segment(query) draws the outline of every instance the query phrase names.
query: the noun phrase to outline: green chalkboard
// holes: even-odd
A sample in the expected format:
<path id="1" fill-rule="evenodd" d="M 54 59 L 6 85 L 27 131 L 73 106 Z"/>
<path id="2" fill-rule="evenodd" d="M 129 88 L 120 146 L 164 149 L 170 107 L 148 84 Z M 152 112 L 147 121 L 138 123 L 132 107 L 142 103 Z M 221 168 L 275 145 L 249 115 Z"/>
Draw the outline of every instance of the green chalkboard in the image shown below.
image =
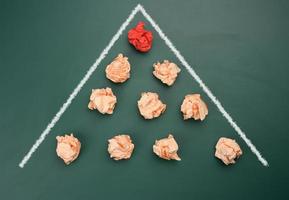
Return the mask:
<path id="1" fill-rule="evenodd" d="M 289 25 L 289 1 L 263 1 L 259 0 L 229 1 L 196 1 L 105 1 L 17 1 L 0 0 L 0 134 L 0 199 L 146 199 L 288 199 L 289 173 L 288 143 L 289 81 Z M 142 5 L 218 99 L 226 110 L 269 163 L 269 167 L 264 167 L 246 144 L 219 111 L 216 106 L 197 83 L 143 15 L 138 12 L 124 31 L 45 139 L 23 168 L 17 166 L 98 57 L 138 2 Z M 90 111 L 87 107 L 91 88 L 111 87 L 118 99 L 117 105 L 113 115 L 102 115 L 96 111 Z M 209 107 L 209 115 L 203 122 L 190 120 L 183 121 L 179 106 L 187 93 L 200 93 Z M 80 157 L 68 167 L 55 155 L 56 136 L 72 132 L 82 142 Z M 149 121 L 142 118 L 138 111 L 136 103 L 142 91 L 151 91 L 159 93 L 161 100 L 167 104 L 167 110 L 161 117 Z M 130 160 L 118 161 L 110 160 L 107 150 L 107 140 L 113 136 L 122 133 L 130 134 L 135 145 L 135 150 Z M 142 19 L 154 35 L 153 47 L 150 52 L 144 54 L 136 51 L 127 41 L 127 31 Z M 214 147 L 218 139 L 223 136 L 235 139 L 241 146 L 243 154 L 235 165 L 226 166 L 214 156 Z M 131 77 L 127 82 L 117 85 L 105 78 L 105 68 L 119 52 L 128 57 L 132 67 Z M 172 132 L 179 145 L 180 162 L 159 159 L 152 151 L 152 146 L 155 140 L 166 136 Z M 167 59 L 176 63 L 182 70 L 173 87 L 168 87 L 152 76 L 153 63 Z"/>

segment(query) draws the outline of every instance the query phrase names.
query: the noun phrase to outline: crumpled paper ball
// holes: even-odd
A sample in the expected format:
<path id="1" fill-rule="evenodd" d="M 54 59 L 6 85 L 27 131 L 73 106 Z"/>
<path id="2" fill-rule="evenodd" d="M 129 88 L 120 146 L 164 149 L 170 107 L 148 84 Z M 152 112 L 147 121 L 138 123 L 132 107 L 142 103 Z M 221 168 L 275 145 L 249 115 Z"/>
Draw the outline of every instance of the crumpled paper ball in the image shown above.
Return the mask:
<path id="1" fill-rule="evenodd" d="M 138 51 L 143 52 L 148 52 L 151 48 L 152 46 L 153 36 L 152 32 L 144 29 L 145 22 L 139 22 L 135 28 L 131 29 L 128 33 L 128 37 L 129 43 L 133 45 Z"/>

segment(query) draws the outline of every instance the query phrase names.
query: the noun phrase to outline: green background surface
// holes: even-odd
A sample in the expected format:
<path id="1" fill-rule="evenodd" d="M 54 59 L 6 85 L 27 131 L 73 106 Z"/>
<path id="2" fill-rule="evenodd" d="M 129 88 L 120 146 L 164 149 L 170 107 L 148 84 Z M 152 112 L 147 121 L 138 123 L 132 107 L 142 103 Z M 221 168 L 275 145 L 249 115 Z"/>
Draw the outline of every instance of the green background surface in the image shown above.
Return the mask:
<path id="1" fill-rule="evenodd" d="M 289 55 L 289 5 L 288 1 L 235 0 L 209 1 L 205 0 L 191 1 L 156 1 L 152 0 L 143 2 L 129 1 L 8 1 L 0 0 L 0 7 L 0 150 L 0 199 L 151 199 L 288 199 L 289 173 L 288 143 L 289 139 L 288 113 L 289 109 L 288 69 Z M 146 54 L 137 53 L 128 43 L 125 32 L 110 51 L 49 135 L 23 169 L 19 168 L 18 164 L 76 86 L 137 3 L 141 3 L 217 97 L 269 163 L 270 167 L 264 167 L 241 139 L 160 38 L 149 24 L 147 28 L 153 30 L 155 38 L 152 50 Z M 110 86 L 119 99 L 113 116 L 103 115 L 87 110 L 88 99 L 92 88 L 97 88 Z M 179 110 L 184 94 L 199 92 L 207 103 L 209 108 L 209 114 L 204 122 L 183 121 Z M 161 98 L 167 105 L 167 111 L 159 118 L 149 121 L 144 120 L 138 113 L 136 102 L 144 90 L 158 92 Z M 82 144 L 80 157 L 68 167 L 55 154 L 56 141 L 55 136 L 71 132 L 79 138 Z M 221 135 L 236 139 L 244 153 L 235 166 L 226 166 L 214 157 L 214 145 Z M 107 152 L 107 139 L 119 133 L 126 133 L 130 134 L 136 147 L 131 159 L 117 162 L 110 159 Z M 128 56 L 132 67 L 130 80 L 120 85 L 113 84 L 104 77 L 105 66 L 120 52 Z M 182 162 L 161 160 L 152 153 L 153 140 L 167 136 L 168 133 L 173 133 L 180 147 L 179 153 Z M 182 70 L 175 84 L 168 88 L 152 76 L 152 63 L 168 58 L 178 64 Z M 128 28 L 132 27 L 140 20 L 145 18 L 138 13 Z"/>

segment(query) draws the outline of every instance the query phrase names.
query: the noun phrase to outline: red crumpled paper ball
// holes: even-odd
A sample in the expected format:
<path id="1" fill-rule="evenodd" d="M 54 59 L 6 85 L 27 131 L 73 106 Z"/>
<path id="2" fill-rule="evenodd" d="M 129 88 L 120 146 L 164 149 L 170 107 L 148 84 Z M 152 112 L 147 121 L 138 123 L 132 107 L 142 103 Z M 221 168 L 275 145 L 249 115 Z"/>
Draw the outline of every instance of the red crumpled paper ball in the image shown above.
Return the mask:
<path id="1" fill-rule="evenodd" d="M 150 50 L 152 45 L 153 36 L 152 32 L 144 29 L 145 22 L 139 22 L 135 28 L 131 29 L 128 33 L 128 37 L 129 43 L 133 45 L 137 50 L 142 52 L 146 52 Z"/>

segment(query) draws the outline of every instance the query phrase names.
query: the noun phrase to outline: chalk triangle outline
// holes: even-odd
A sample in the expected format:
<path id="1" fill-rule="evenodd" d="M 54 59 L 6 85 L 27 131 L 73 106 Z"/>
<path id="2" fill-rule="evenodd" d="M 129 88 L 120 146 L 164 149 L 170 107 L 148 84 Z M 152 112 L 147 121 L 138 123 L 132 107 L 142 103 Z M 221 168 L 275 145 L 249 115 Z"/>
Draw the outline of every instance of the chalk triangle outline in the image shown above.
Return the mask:
<path id="1" fill-rule="evenodd" d="M 174 54 L 176 57 L 185 68 L 192 77 L 199 85 L 203 91 L 217 107 L 223 116 L 237 133 L 244 141 L 263 166 L 268 167 L 269 165 L 267 161 L 261 154 L 254 145 L 233 119 L 230 114 L 226 111 L 220 102 L 213 94 L 211 91 L 205 84 L 195 71 L 188 63 L 171 41 L 165 34 L 159 26 L 146 11 L 142 5 L 138 4 L 131 12 L 128 17 L 120 27 L 116 33 L 112 38 L 108 44 L 103 50 L 95 62 L 89 69 L 76 87 L 69 96 L 65 102 L 47 126 L 21 161 L 18 166 L 23 169 L 24 167 L 34 153 L 49 134 L 51 130 L 59 120 L 64 113 L 69 107 L 74 99 L 76 97 L 90 77 L 97 68 L 101 62 L 106 56 L 115 43 L 120 37 L 124 31 L 133 19 L 136 14 L 140 12 L 151 25 L 159 35 L 160 37 Z"/>

